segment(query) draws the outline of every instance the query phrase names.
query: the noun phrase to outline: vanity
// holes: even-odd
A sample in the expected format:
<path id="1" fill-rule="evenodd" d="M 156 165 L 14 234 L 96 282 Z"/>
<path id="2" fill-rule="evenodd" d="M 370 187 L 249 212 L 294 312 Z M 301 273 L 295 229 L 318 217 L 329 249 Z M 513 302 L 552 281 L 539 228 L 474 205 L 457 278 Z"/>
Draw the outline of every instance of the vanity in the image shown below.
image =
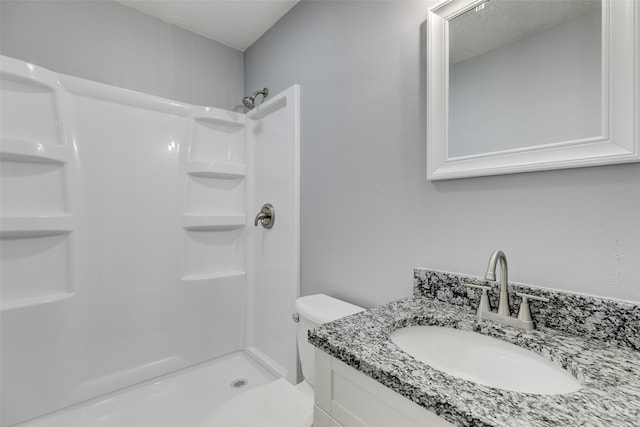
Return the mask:
<path id="1" fill-rule="evenodd" d="M 418 268 L 414 272 L 414 295 L 400 300 L 323 325 L 309 333 L 309 341 L 316 346 L 315 427 L 464 426 L 522 427 L 551 426 L 640 426 L 640 307 L 632 304 L 509 283 L 510 305 L 515 310 L 521 302 L 516 293 L 535 295 L 550 300 L 543 304 L 531 303 L 531 314 L 537 325 L 535 330 L 526 330 L 479 318 L 477 312 L 483 290 L 465 285 L 492 286 L 489 296 L 493 308 L 498 306 L 498 290 L 494 282 L 474 277 Z M 443 372 L 411 356 L 392 341 L 393 332 L 412 325 L 439 326 L 489 336 L 532 352 L 567 372 L 578 384 L 577 390 L 552 394 L 521 392 L 488 386 Z"/>

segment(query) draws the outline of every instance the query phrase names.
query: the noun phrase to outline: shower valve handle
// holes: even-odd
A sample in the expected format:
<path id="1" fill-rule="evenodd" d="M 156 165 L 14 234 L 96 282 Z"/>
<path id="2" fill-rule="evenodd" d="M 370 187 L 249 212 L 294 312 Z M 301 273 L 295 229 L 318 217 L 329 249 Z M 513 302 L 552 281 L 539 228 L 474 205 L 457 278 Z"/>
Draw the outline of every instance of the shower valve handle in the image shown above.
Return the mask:
<path id="1" fill-rule="evenodd" d="M 272 228 L 275 221 L 275 210 L 271 204 L 268 203 L 263 205 L 260 211 L 255 218 L 254 224 L 257 228 L 259 221 L 266 230 Z"/>

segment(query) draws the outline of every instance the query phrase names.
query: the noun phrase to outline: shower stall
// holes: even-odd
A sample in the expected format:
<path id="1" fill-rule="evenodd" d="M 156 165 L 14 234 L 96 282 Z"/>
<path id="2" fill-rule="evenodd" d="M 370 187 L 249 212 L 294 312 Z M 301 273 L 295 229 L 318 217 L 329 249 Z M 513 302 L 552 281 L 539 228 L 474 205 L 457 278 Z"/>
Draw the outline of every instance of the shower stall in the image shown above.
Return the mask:
<path id="1" fill-rule="evenodd" d="M 273 375 L 295 383 L 297 374 L 295 328 L 290 316 L 299 288 L 299 86 L 294 86 L 272 97 L 246 114 L 181 103 L 60 74 L 11 58 L 1 57 L 1 322 L 1 427 L 10 426 L 184 368 L 237 353 L 254 361 Z M 274 207 L 276 215 L 272 229 L 254 225 L 254 219 L 266 202 Z"/>

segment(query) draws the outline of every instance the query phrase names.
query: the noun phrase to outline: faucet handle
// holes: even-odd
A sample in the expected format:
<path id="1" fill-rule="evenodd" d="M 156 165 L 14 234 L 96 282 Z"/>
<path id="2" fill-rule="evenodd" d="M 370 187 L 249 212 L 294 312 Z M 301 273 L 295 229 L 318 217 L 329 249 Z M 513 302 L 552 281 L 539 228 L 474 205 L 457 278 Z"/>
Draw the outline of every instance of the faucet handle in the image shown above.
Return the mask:
<path id="1" fill-rule="evenodd" d="M 472 284 L 466 284 L 465 282 L 464 286 L 468 287 L 482 290 L 482 293 L 477 311 L 478 316 L 483 312 L 491 312 L 491 307 L 487 292 L 493 288 L 489 286 L 478 285 Z"/>
<path id="2" fill-rule="evenodd" d="M 521 303 L 519 312 L 518 317 L 519 320 L 530 322 L 532 321 L 528 300 L 530 299 L 545 302 L 550 302 L 549 298 L 529 294 L 521 293 L 517 292 L 516 295 L 522 298 L 522 302 Z"/>

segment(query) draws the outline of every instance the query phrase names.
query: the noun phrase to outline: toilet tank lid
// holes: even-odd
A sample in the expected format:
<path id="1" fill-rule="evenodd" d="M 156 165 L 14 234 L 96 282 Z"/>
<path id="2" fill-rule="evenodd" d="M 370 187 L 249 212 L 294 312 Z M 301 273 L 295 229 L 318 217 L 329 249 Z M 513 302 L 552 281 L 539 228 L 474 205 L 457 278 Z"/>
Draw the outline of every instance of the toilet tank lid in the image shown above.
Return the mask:
<path id="1" fill-rule="evenodd" d="M 343 301 L 323 294 L 317 294 L 298 298 L 295 303 L 295 310 L 301 316 L 319 325 L 325 323 L 365 310 L 364 308 Z"/>

